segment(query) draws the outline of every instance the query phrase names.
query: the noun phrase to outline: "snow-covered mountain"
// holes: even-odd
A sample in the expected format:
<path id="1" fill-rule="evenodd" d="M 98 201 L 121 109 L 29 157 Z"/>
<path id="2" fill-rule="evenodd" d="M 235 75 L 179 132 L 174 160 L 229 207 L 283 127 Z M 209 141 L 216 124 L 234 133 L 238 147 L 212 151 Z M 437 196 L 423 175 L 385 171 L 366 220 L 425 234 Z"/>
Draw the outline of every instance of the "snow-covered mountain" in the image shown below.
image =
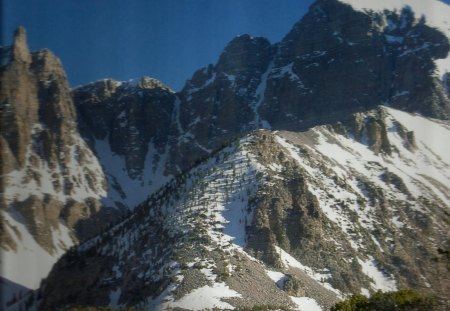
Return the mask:
<path id="1" fill-rule="evenodd" d="M 169 136 L 173 135 L 171 127 L 175 113 L 176 95 L 166 86 L 154 79 L 147 77 L 124 82 L 109 80 L 98 81 L 75 89 L 73 94 L 78 116 L 80 130 L 83 137 L 89 144 L 101 163 L 108 180 L 108 193 L 102 203 L 111 206 L 125 207 L 131 209 L 146 199 L 149 194 L 155 191 L 170 179 L 171 175 L 166 169 L 168 154 Z"/>
<path id="2" fill-rule="evenodd" d="M 179 93 L 175 94 L 167 87 L 149 78 L 141 83 L 139 79 L 133 82 L 101 81 L 75 89 L 73 93 L 82 135 L 103 160 L 111 188 L 107 196 L 112 198 L 108 205 L 124 205 L 132 208 L 148 195 L 147 186 L 155 190 L 162 184 L 156 180 L 167 180 L 188 168 L 198 159 L 221 147 L 223 142 L 253 129 L 268 128 L 283 130 L 304 130 L 318 124 L 327 123 L 356 111 L 364 111 L 381 104 L 434 117 L 446 119 L 450 116 L 446 67 L 440 64 L 446 61 L 450 47 L 445 22 L 431 14 L 427 20 L 419 18 L 426 13 L 422 5 L 405 7 L 400 3 L 386 7 L 398 11 L 379 11 L 376 4 L 371 12 L 336 0 L 315 1 L 307 13 L 280 43 L 271 45 L 266 39 L 243 35 L 235 38 L 228 44 L 216 64 L 198 70 Z M 439 12 L 449 12 L 447 5 L 439 3 Z M 153 174 L 163 178 L 152 178 Z"/>
<path id="3" fill-rule="evenodd" d="M 252 306 L 256 304 L 279 305 L 309 310 L 305 305 L 312 304 L 319 310 L 325 310 L 342 296 L 354 292 L 368 293 L 377 290 L 393 290 L 405 287 L 415 287 L 448 300 L 449 281 L 445 262 L 432 262 L 439 248 L 446 248 L 450 237 L 448 229 L 449 186 L 450 182 L 448 147 L 440 142 L 450 134 L 450 124 L 389 108 L 381 107 L 367 112 L 355 114 L 339 123 L 315 127 L 305 132 L 256 131 L 234 142 L 165 186 L 139 207 L 132 216 L 98 237 L 88 241 L 63 257 L 53 270 L 43 287 L 41 309 L 50 310 L 72 305 L 108 305 L 114 307 L 130 305 L 150 310 L 180 307 L 195 310 Z M 421 130 L 425 127 L 433 131 L 434 140 Z"/>
<path id="4" fill-rule="evenodd" d="M 13 45 L 7 49 L 2 49 L 2 54 L 10 60 L 0 68 L 1 128 L 1 157 L 0 166 L 1 184 L 0 213 L 2 227 L 1 240 L 1 308 L 5 308 L 5 303 L 14 298 L 10 290 L 11 284 L 18 297 L 17 288 L 22 294 L 28 289 L 37 289 L 42 278 L 45 278 L 55 261 L 82 237 L 98 233 L 98 227 L 104 227 L 108 218 L 106 213 L 99 217 L 103 210 L 99 201 L 106 196 L 106 180 L 100 163 L 78 132 L 74 107 L 65 74 L 59 61 L 50 51 L 44 50 L 33 53 L 29 53 L 24 28 L 19 28 L 15 33 Z M 101 217 L 101 223 L 92 224 Z"/>
<path id="5" fill-rule="evenodd" d="M 448 143 L 450 110 L 449 89 L 449 6 L 439 1 L 381 1 L 317 0 L 281 42 L 272 44 L 265 39 L 244 35 L 232 39 L 216 63 L 197 71 L 178 94 L 155 79 L 145 77 L 124 82 L 106 79 L 70 90 L 60 61 L 47 50 L 29 53 L 23 28 L 18 30 L 12 47 L 0 47 L 1 166 L 1 287 L 3 309 L 18 310 L 29 306 L 50 310 L 72 305 L 131 305 L 151 310 L 178 307 L 194 309 L 242 307 L 265 304 L 312 310 L 325 309 L 349 293 L 412 287 L 436 296 L 448 306 L 449 278 L 444 262 L 439 260 L 438 249 L 449 250 L 450 164 Z M 38 295 L 27 291 L 36 288 L 62 254 Z"/>

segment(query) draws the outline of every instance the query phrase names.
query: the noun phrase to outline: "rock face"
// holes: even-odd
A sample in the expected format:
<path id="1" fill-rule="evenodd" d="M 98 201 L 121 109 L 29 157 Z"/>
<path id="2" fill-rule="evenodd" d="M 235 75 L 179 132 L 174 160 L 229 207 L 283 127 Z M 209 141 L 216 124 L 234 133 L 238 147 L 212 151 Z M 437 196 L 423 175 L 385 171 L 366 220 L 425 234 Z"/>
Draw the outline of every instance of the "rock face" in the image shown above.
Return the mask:
<path id="1" fill-rule="evenodd" d="M 166 161 L 168 150 L 169 136 L 172 130 L 172 124 L 176 97 L 170 89 L 155 79 L 145 77 L 136 81 L 122 82 L 107 80 L 96 82 L 74 90 L 73 94 L 76 105 L 81 132 L 84 138 L 96 153 L 108 178 L 109 189 L 107 199 L 104 203 L 113 206 L 127 207 L 131 209 L 144 200 L 152 192 L 156 190 L 167 180 L 164 176 Z"/>
<path id="2" fill-rule="evenodd" d="M 177 128 L 181 134 L 171 149 L 171 165 L 176 165 L 181 172 L 201 155 L 205 156 L 222 145 L 223 141 L 256 128 L 302 130 L 318 124 L 332 123 L 354 112 L 367 110 L 382 104 L 436 118 L 446 119 L 450 118 L 450 103 L 446 89 L 447 80 L 442 81 L 436 74 L 436 60 L 446 58 L 450 48 L 449 39 L 437 29 L 428 26 L 425 19 L 415 15 L 411 9 L 406 8 L 398 12 L 361 12 L 338 0 L 322 0 L 313 4 L 309 11 L 280 43 L 272 45 L 263 38 L 254 38 L 247 35 L 240 36 L 231 41 L 215 65 L 211 65 L 196 72 L 178 95 L 180 101 Z"/>
<path id="3" fill-rule="evenodd" d="M 400 12 L 357 12 L 349 5 L 333 0 L 322 0 L 313 4 L 308 12 L 279 45 L 272 72 L 268 77 L 266 95 L 260 111 L 263 118 L 268 120 L 274 128 L 297 128 L 300 122 L 307 127 L 324 119 L 329 122 L 329 110 L 336 114 L 369 109 L 381 103 L 387 103 L 393 107 L 434 117 L 449 119 L 449 100 L 443 91 L 442 84 L 433 74 L 436 68 L 434 60 L 447 57 L 449 49 L 449 39 L 436 29 L 427 26 L 424 18 L 420 19 L 410 8 L 405 8 Z"/>
<path id="4" fill-rule="evenodd" d="M 165 87 L 157 87 L 159 95 L 141 96 L 150 92 L 138 86 L 106 80 L 74 90 L 74 97 L 80 121 L 84 138 L 90 142 L 107 138 L 106 146 L 100 148 L 124 158 L 125 182 L 118 181 L 121 172 L 106 171 L 117 180 L 110 180 L 110 184 L 116 184 L 113 201 L 130 206 L 138 204 L 140 200 L 129 201 L 123 197 L 144 197 L 142 193 L 129 195 L 123 184 L 131 183 L 135 189 L 152 182 L 152 177 L 143 177 L 146 157 L 153 163 L 151 175 L 168 177 L 177 175 L 190 167 L 200 158 L 207 156 L 228 140 L 256 128 L 303 130 L 319 124 L 331 123 L 357 111 L 364 111 L 381 104 L 445 120 L 450 117 L 450 102 L 446 91 L 448 82 L 439 78 L 436 73 L 436 60 L 446 58 L 450 48 L 448 37 L 430 25 L 410 8 L 395 12 L 357 11 L 349 5 L 337 0 L 324 0 L 316 2 L 280 43 L 272 45 L 265 39 L 243 35 L 235 38 L 227 46 L 216 64 L 197 71 L 179 94 L 174 94 Z M 139 121 L 147 113 L 137 106 L 152 110 L 153 119 L 144 126 Z M 135 120 L 127 125 L 116 120 Z M 136 108 L 122 108 L 133 102 Z M 153 185 L 152 192 L 159 188 Z"/>
<path id="5" fill-rule="evenodd" d="M 103 80 L 70 91 L 60 61 L 48 50 L 29 53 L 23 28 L 17 30 L 12 47 L 0 47 L 0 149 L 0 218 L 2 222 L 1 246 L 5 265 L 12 268 L 2 272 L 3 278 L 34 289 L 56 261 L 73 243 L 93 237 L 68 252 L 56 265 L 36 297 L 28 294 L 26 301 L 8 294 L 1 299 L 8 307 L 17 308 L 38 304 L 43 311 L 78 305 L 130 305 L 140 308 L 228 308 L 267 304 L 294 307 L 301 295 L 328 309 L 342 294 L 413 287 L 438 296 L 448 306 L 449 281 L 445 263 L 435 259 L 437 249 L 448 250 L 449 167 L 447 146 L 443 143 L 448 136 L 450 112 L 448 72 L 441 80 L 436 71 L 437 61 L 448 58 L 449 38 L 409 8 L 396 11 L 361 11 L 338 0 L 318 0 L 280 43 L 272 45 L 265 39 L 243 35 L 231 40 L 216 64 L 197 71 L 179 94 L 151 77 L 124 82 Z M 22 258 L 41 258 L 37 269 L 24 272 L 23 267 L 35 267 Z M 120 223 L 103 230 L 108 223 L 127 213 Z M 209 297 L 198 306 L 188 304 L 202 295 Z M 436 137 L 425 137 L 422 128 L 428 128 Z M 403 111 L 440 119 L 432 121 Z"/>
<path id="6" fill-rule="evenodd" d="M 179 120 L 182 133 L 175 150 L 179 149 L 186 150 L 181 158 L 178 151 L 174 151 L 175 162 L 180 162 L 182 168 L 195 160 L 199 153 L 205 155 L 217 148 L 227 139 L 231 139 L 243 131 L 257 127 L 255 116 L 257 94 L 263 81 L 262 77 L 268 68 L 274 49 L 265 38 L 254 38 L 247 35 L 243 35 L 232 40 L 225 49 L 215 66 L 211 65 L 196 72 L 192 78 L 187 83 L 179 95 L 181 103 Z"/>
<path id="7" fill-rule="evenodd" d="M 295 306 L 291 297 L 309 297 L 326 310 L 341 294 L 412 287 L 439 297 L 441 303 L 448 304 L 449 278 L 445 261 L 433 260 L 440 249 L 448 249 L 448 177 L 445 170 L 438 173 L 425 173 L 417 167 L 433 162 L 448 168 L 450 164 L 443 158 L 439 144 L 425 141 L 418 131 L 424 126 L 432 128 L 436 135 L 448 135 L 449 125 L 389 108 L 381 108 L 349 116 L 339 124 L 315 127 L 305 132 L 256 131 L 234 142 L 168 184 L 139 207 L 132 216 L 95 239 L 90 240 L 62 258 L 50 275 L 42 289 L 41 310 L 56 310 L 62 306 L 91 305 L 130 305 L 145 309 L 178 307 L 192 310 L 199 296 L 215 288 L 221 288 L 218 302 L 204 301 L 201 308 L 212 308 L 214 304 L 222 308 L 251 306 L 257 304 Z M 370 122 L 374 122 L 389 130 L 382 140 L 384 149 L 370 143 Z M 415 151 L 411 152 L 401 133 L 405 130 L 417 132 Z M 357 140 L 353 127 L 357 119 L 362 133 Z"/>
<path id="8" fill-rule="evenodd" d="M 1 152 L 0 171 L 1 178 L 0 189 L 1 195 L 0 206 L 2 217 L 2 267 L 8 266 L 6 270 L 2 269 L 2 276 L 29 288 L 37 289 L 41 278 L 45 277 L 54 261 L 76 241 L 97 233 L 118 211 L 106 211 L 101 208 L 100 199 L 106 196 L 107 183 L 99 162 L 79 134 L 77 126 L 76 114 L 67 80 L 59 59 L 46 49 L 31 54 L 27 46 L 25 30 L 21 27 L 15 32 L 13 46 L 3 49 L 10 60 L 0 67 L 0 94 L 1 120 L 0 143 Z M 35 271 L 33 263 L 40 259 L 42 263 Z M 2 296 L 2 303 L 10 299 Z"/>

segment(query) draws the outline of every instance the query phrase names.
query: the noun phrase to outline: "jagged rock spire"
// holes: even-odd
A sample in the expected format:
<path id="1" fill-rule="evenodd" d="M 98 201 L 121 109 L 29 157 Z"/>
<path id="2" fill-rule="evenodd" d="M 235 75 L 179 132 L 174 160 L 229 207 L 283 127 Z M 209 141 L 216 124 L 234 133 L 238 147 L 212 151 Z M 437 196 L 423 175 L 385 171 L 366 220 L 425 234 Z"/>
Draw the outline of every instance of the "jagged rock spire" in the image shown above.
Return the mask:
<path id="1" fill-rule="evenodd" d="M 15 30 L 14 35 L 14 41 L 12 47 L 11 61 L 19 61 L 27 63 L 31 63 L 31 57 L 28 46 L 26 35 L 26 31 L 24 27 L 20 26 Z"/>

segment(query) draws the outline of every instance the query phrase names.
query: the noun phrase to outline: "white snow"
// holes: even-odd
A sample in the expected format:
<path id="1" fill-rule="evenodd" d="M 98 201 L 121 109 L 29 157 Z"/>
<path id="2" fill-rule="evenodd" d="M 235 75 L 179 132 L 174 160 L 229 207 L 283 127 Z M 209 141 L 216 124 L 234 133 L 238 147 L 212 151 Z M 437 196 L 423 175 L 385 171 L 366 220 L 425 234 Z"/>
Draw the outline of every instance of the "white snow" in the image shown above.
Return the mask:
<path id="1" fill-rule="evenodd" d="M 431 26 L 436 28 L 443 32 L 450 39 L 450 24 L 449 20 L 450 12 L 450 6 L 442 1 L 436 0 L 340 0 L 341 2 L 349 4 L 355 9 L 360 11 L 369 10 L 381 12 L 385 10 L 394 11 L 394 10 L 399 11 L 405 7 L 410 7 L 418 20 L 421 16 L 426 16 L 426 23 Z M 448 58 L 435 60 L 438 70 L 439 77 L 442 77 L 446 72 L 450 72 L 450 56 L 446 56 Z"/>
<path id="2" fill-rule="evenodd" d="M 111 290 L 110 293 L 109 298 L 110 300 L 109 307 L 116 308 L 119 306 L 118 302 L 120 298 L 121 292 L 121 288 L 117 288 L 116 290 Z"/>
<path id="3" fill-rule="evenodd" d="M 386 251 L 384 242 L 379 241 L 371 232 L 376 228 L 380 228 L 379 219 L 374 212 L 365 187 L 359 181 L 359 176 L 370 181 L 376 187 L 383 191 L 388 198 L 402 203 L 397 206 L 392 206 L 392 217 L 388 220 L 399 233 L 408 228 L 408 219 L 403 213 L 403 205 L 426 213 L 426 207 L 415 203 L 415 198 L 421 196 L 434 200 L 438 199 L 450 206 L 449 188 L 450 182 L 450 124 L 446 121 L 435 120 L 389 108 L 382 108 L 387 112 L 385 120 L 388 138 L 392 148 L 392 154 L 376 154 L 369 148 L 367 135 L 359 142 L 350 135 L 346 136 L 337 134 L 328 127 L 317 127 L 308 132 L 308 139 L 314 139 L 316 143 L 309 145 L 304 143 L 302 151 L 286 138 L 291 134 L 276 133 L 276 142 L 286 149 L 287 154 L 302 168 L 307 179 L 309 191 L 317 197 L 321 209 L 328 219 L 338 225 L 347 237 L 345 242 L 358 251 L 376 246 L 382 253 Z M 393 277 L 382 272 L 383 267 L 375 262 L 372 257 L 367 260 L 359 260 L 364 272 L 373 279 L 372 289 L 396 290 L 396 283 Z M 284 251 L 277 248 L 286 267 L 298 267 L 317 280 L 323 280 L 313 269 L 306 267 Z M 381 177 L 385 172 L 390 172 L 400 177 L 410 194 L 403 193 L 394 185 L 384 181 Z M 405 132 L 413 131 L 417 148 L 413 150 L 408 149 L 405 139 L 401 137 L 399 123 L 403 126 Z M 338 246 L 344 241 L 334 241 Z M 301 140 L 302 134 L 297 134 Z M 372 113 L 367 113 L 366 118 Z M 325 273 L 324 278 L 328 278 Z"/>
<path id="4" fill-rule="evenodd" d="M 276 284 L 279 288 L 283 288 L 284 283 L 287 277 L 285 274 L 277 271 L 266 270 L 266 272 L 270 279 L 272 279 Z"/>
<path id="5" fill-rule="evenodd" d="M 403 43 L 404 39 L 403 37 L 389 35 L 385 35 L 386 40 L 391 43 Z"/>
<path id="6" fill-rule="evenodd" d="M 41 247 L 31 235 L 23 223 L 25 222 L 18 213 L 8 213 L 0 211 L 5 220 L 4 228 L 13 238 L 17 246 L 17 250 L 6 250 L 2 249 L 1 254 L 0 275 L 5 278 L 26 287 L 30 289 L 38 289 L 41 279 L 45 278 L 58 258 L 64 254 L 66 250 L 74 244 L 70 236 L 68 228 L 61 224 L 56 228 L 52 228 L 52 236 L 55 249 L 53 254 L 49 253 Z"/>
<path id="7" fill-rule="evenodd" d="M 331 274 L 327 271 L 324 273 L 319 272 L 315 272 L 313 269 L 302 264 L 288 253 L 281 248 L 275 245 L 275 247 L 282 261 L 287 268 L 291 267 L 300 269 L 304 272 L 309 276 L 319 282 L 325 288 L 334 292 L 340 296 L 341 292 L 332 287 L 332 285 L 324 281 L 331 278 Z"/>
<path id="8" fill-rule="evenodd" d="M 217 308 L 228 309 L 235 309 L 231 305 L 225 302 L 221 301 L 221 298 L 226 298 L 241 297 L 241 295 L 235 291 L 230 289 L 225 283 L 216 283 L 211 286 L 204 286 L 200 288 L 195 289 L 190 293 L 181 298 L 180 300 L 168 303 L 166 307 L 170 307 L 172 308 L 177 307 L 186 308 L 190 310 L 201 310 Z"/>
<path id="9" fill-rule="evenodd" d="M 423 192 L 426 195 L 434 194 L 448 204 L 450 204 L 450 199 L 448 195 L 448 188 L 450 184 L 450 143 L 450 125 L 443 121 L 434 120 L 415 115 L 390 108 L 385 108 L 390 116 L 388 123 L 392 129 L 388 133 L 388 137 L 391 142 L 397 149 L 401 151 L 401 155 L 394 155 L 390 160 L 391 163 L 386 162 L 390 170 L 402 178 L 411 193 L 415 194 Z M 395 127 L 394 120 L 403 125 L 409 131 L 413 131 L 416 143 L 418 149 L 412 153 L 404 147 L 403 142 L 399 135 L 394 131 Z M 425 190 L 418 185 L 417 180 L 432 190 Z M 436 182 L 441 185 L 436 187 Z"/>
<path id="10" fill-rule="evenodd" d="M 16 201 L 23 201 L 33 196 L 42 200 L 49 195 L 53 199 L 64 203 L 70 200 L 81 202 L 89 198 L 101 199 L 106 196 L 105 179 L 101 166 L 84 141 L 75 133 L 69 133 L 68 144 L 60 150 L 58 162 L 51 165 L 38 154 L 41 142 L 35 140 L 29 145 L 26 155 L 26 161 L 23 169 L 13 171 L 3 176 L 7 186 L 3 195 L 7 205 Z M 30 289 L 35 289 L 39 287 L 41 279 L 45 278 L 58 258 L 74 243 L 70 235 L 70 231 L 64 224 L 60 223 L 50 229 L 48 238 L 52 244 L 48 251 L 38 244 L 25 225 L 25 221 L 20 214 L 11 208 L 7 211 L 3 211 L 5 231 L 9 234 L 17 245 L 17 249 L 1 249 L 0 275 L 8 280 Z M 33 129 L 33 135 L 38 135 L 43 129 L 42 125 L 38 124 Z M 7 283 L 7 289 L 2 288 L 2 292 L 9 291 L 12 296 L 14 289 Z M 74 186 L 70 192 L 65 192 L 65 184 Z M 3 301 L 8 300 L 8 297 L 4 297 Z M 40 225 L 36 220 L 36 225 Z"/>
<path id="11" fill-rule="evenodd" d="M 330 220 L 340 225 L 344 232 L 356 226 L 336 203 L 340 201 L 348 202 L 347 207 L 359 216 L 359 226 L 370 229 L 377 225 L 377 219 L 372 217 L 370 207 L 358 205 L 358 197 L 365 197 L 366 193 L 355 178 L 355 174 L 360 174 L 368 178 L 380 188 L 386 191 L 392 198 L 408 200 L 407 196 L 391 185 L 383 181 L 380 177 L 386 170 L 400 177 L 413 197 L 420 195 L 428 197 L 437 196 L 449 205 L 450 199 L 448 195 L 448 185 L 450 185 L 450 144 L 446 143 L 450 136 L 450 127 L 448 123 L 429 119 L 403 112 L 390 108 L 384 108 L 389 113 L 386 120 L 389 140 L 398 152 L 394 151 L 391 156 L 374 154 L 365 143 L 358 142 L 353 139 L 331 133 L 325 127 L 317 127 L 312 130 L 316 136 L 317 144 L 309 148 L 313 155 L 310 159 L 300 156 L 300 150 L 278 135 L 276 139 L 279 144 L 286 148 L 290 156 L 308 173 L 311 178 L 308 189 L 319 198 L 321 208 Z M 403 138 L 399 136 L 396 124 L 398 120 L 409 132 L 413 130 L 418 149 L 412 152 L 405 147 Z M 324 174 L 317 166 L 316 160 L 321 160 L 326 162 L 338 177 L 344 179 L 351 188 L 343 188 L 338 186 L 330 174 Z M 352 237 L 355 246 L 359 248 L 357 240 Z"/>
<path id="12" fill-rule="evenodd" d="M 82 202 L 88 198 L 94 198 L 98 199 L 105 196 L 106 192 L 103 185 L 104 175 L 100 165 L 96 157 L 92 154 L 84 141 L 79 136 L 73 135 L 73 145 L 68 146 L 69 150 L 68 154 L 61 152 L 60 157 L 64 159 L 66 166 L 58 165 L 53 168 L 38 155 L 34 151 L 32 145 L 28 147 L 25 167 L 20 170 L 16 170 L 4 175 L 7 186 L 3 196 L 8 204 L 14 201 L 22 201 L 32 196 L 43 199 L 46 194 L 50 195 L 55 199 L 65 203 L 68 199 Z M 74 186 L 72 191 L 68 194 L 64 193 L 64 187 L 65 181 L 71 182 Z M 83 159 L 83 163 L 80 163 L 79 149 L 86 153 Z M 38 181 L 31 177 L 31 172 L 40 177 Z M 92 179 L 93 190 L 89 185 L 87 175 Z M 31 163 L 32 156 L 35 160 L 34 166 Z M 60 190 L 54 185 L 57 184 L 61 185 Z M 38 132 L 38 126 L 33 129 Z"/>
<path id="13" fill-rule="evenodd" d="M 373 222 L 368 213 L 370 209 L 364 208 L 357 203 L 357 194 L 361 190 L 357 187 L 357 183 L 355 180 L 352 190 L 347 189 L 337 186 L 333 177 L 329 174 L 325 174 L 317 167 L 321 163 L 315 163 L 307 158 L 301 157 L 299 149 L 291 144 L 281 136 L 277 135 L 276 140 L 280 145 L 287 149 L 290 156 L 307 172 L 311 179 L 307 189 L 319 199 L 321 209 L 328 218 L 337 224 L 346 232 L 352 229 L 356 225 L 353 221 L 349 219 L 347 214 L 343 213 L 344 210 L 339 206 L 340 202 L 351 202 L 348 206 L 350 209 L 358 214 L 360 221 L 359 225 L 368 228 L 373 227 Z M 317 134 L 317 139 L 318 143 L 314 146 L 314 153 L 318 153 L 312 159 L 320 160 L 322 157 L 325 162 L 331 162 L 330 165 L 338 177 L 348 180 L 353 177 L 353 171 L 369 173 L 364 164 L 367 155 L 372 153 L 365 145 L 358 144 L 359 149 L 356 153 L 353 145 L 343 148 L 343 146 L 332 142 L 329 142 L 322 132 L 317 128 L 314 133 Z M 349 235 L 349 241 L 355 249 L 359 248 L 358 243 L 354 241 Z M 378 175 L 373 173 L 375 180 Z M 319 180 L 321 184 L 317 183 Z"/>
<path id="14" fill-rule="evenodd" d="M 193 94 L 203 89 L 211 84 L 215 81 L 216 77 L 216 73 L 214 72 L 211 77 L 207 80 L 206 80 L 202 86 L 195 88 L 190 88 L 188 94 L 188 100 L 191 100 Z"/>
<path id="15" fill-rule="evenodd" d="M 248 208 L 248 201 L 258 188 L 258 181 L 255 182 L 256 174 L 261 168 L 244 146 L 249 142 L 242 140 L 240 144 L 240 150 L 235 150 L 236 147 L 229 147 L 222 151 L 218 157 L 223 157 L 220 163 L 216 163 L 214 158 L 196 168 L 192 173 L 193 177 L 186 181 L 185 198 L 181 198 L 174 204 L 174 208 L 181 214 L 198 213 L 215 224 L 208 227 L 208 234 L 212 240 L 225 249 L 231 248 L 242 251 L 246 244 L 246 226 L 251 222 L 253 215 L 253 210 Z M 229 154 L 225 159 L 224 153 Z M 196 189 L 189 189 L 195 185 Z"/>
<path id="16" fill-rule="evenodd" d="M 298 306 L 295 310 L 304 311 L 323 311 L 323 310 L 320 306 L 313 298 L 305 297 L 296 297 L 290 296 L 291 300 Z"/>
<path id="17" fill-rule="evenodd" d="M 177 127 L 178 132 L 179 134 L 183 133 L 183 131 L 180 120 L 180 104 L 181 102 L 178 96 L 177 96 L 174 103 L 174 112 L 172 118 L 172 122 L 175 122 Z"/>
<path id="18" fill-rule="evenodd" d="M 134 208 L 138 204 L 143 202 L 148 196 L 170 180 L 171 176 L 164 175 L 164 166 L 167 155 L 167 150 L 161 155 L 155 147 L 152 141 L 149 143 L 143 171 L 141 175 L 136 178 L 130 177 L 126 167 L 125 158 L 114 153 L 111 149 L 107 138 L 95 141 L 95 149 L 98 157 L 109 180 L 109 186 L 107 198 L 104 202 L 115 207 L 115 202 L 121 202 L 130 208 Z M 115 189 L 114 185 L 120 186 L 123 194 Z M 159 155 L 159 161 L 154 164 L 154 157 Z"/>
<path id="19" fill-rule="evenodd" d="M 441 121 L 429 119 L 421 116 L 412 114 L 391 108 L 386 108 L 387 112 L 403 125 L 407 127 L 409 131 L 414 131 L 415 138 L 422 144 L 431 150 L 446 162 L 450 164 L 450 125 Z"/>
<path id="20" fill-rule="evenodd" d="M 299 86 L 303 88 L 304 86 L 300 78 L 297 74 L 293 72 L 293 67 L 294 63 L 292 62 L 285 66 L 277 68 L 272 68 L 271 78 L 282 78 L 286 76 L 293 82 L 296 82 Z"/>
<path id="21" fill-rule="evenodd" d="M 235 84 L 236 78 L 236 76 L 234 75 L 223 73 L 227 79 L 228 79 L 232 86 L 236 85 Z"/>
<path id="22" fill-rule="evenodd" d="M 372 286 L 375 290 L 392 291 L 397 290 L 396 281 L 391 277 L 386 275 L 377 268 L 376 261 L 370 256 L 368 260 L 364 261 L 358 258 L 358 262 L 360 263 L 363 272 L 373 280 Z"/>
<path id="23" fill-rule="evenodd" d="M 261 81 L 256 90 L 255 95 L 255 101 L 252 106 L 255 116 L 254 124 L 258 127 L 266 128 L 270 129 L 271 127 L 269 123 L 265 120 L 261 119 L 261 117 L 259 114 L 258 110 L 261 105 L 264 101 L 264 98 L 267 85 L 267 79 L 273 68 L 274 64 L 275 63 L 271 62 L 266 70 L 261 77 Z"/>
<path id="24" fill-rule="evenodd" d="M 367 297 L 370 297 L 370 292 L 369 290 L 365 288 L 361 288 L 361 294 Z"/>

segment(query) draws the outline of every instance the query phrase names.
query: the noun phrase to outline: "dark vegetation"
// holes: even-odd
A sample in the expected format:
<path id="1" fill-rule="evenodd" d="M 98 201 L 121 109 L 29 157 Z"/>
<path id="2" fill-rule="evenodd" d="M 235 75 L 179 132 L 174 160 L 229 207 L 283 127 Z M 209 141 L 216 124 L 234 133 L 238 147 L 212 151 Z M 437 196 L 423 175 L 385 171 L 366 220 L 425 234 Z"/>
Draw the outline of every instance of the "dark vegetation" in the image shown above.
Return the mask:
<path id="1" fill-rule="evenodd" d="M 437 310 L 437 304 L 434 298 L 422 294 L 416 291 L 409 289 L 402 289 L 402 290 L 391 292 L 384 292 L 378 291 L 369 297 L 359 294 L 352 295 L 349 299 L 336 303 L 334 307 L 331 308 L 331 311 L 430 311 Z"/>

